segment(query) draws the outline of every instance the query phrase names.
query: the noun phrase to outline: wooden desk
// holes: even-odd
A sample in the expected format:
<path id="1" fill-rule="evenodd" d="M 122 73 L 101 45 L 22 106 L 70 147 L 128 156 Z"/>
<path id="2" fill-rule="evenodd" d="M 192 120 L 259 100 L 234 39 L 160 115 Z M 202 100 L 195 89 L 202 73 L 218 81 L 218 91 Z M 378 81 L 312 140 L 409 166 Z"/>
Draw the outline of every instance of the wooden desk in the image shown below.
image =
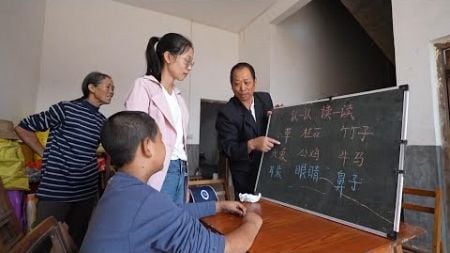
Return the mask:
<path id="1" fill-rule="evenodd" d="M 263 200 L 256 204 L 248 204 L 247 206 L 253 205 L 260 208 L 263 220 L 263 224 L 249 252 L 256 253 L 268 252 L 279 253 L 303 253 L 334 253 L 369 252 L 373 253 L 390 252 L 402 252 L 401 244 L 423 233 L 424 229 L 406 224 L 401 224 L 400 232 L 398 236 L 397 240 L 391 240 L 310 214 L 276 204 L 267 200 Z M 239 226 L 241 222 L 241 218 L 234 215 L 221 213 L 217 215 L 204 218 L 201 220 L 209 227 L 218 232 L 224 234 L 233 230 Z"/>

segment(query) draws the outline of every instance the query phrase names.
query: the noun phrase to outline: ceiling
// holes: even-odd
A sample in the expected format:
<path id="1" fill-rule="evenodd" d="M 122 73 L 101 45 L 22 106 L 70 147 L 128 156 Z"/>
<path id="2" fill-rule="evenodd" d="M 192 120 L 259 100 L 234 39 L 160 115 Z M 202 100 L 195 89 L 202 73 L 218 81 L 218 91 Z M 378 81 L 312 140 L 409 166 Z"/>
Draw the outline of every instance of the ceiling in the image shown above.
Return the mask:
<path id="1" fill-rule="evenodd" d="M 149 10 L 170 15 L 215 27 L 235 33 L 237 33 L 246 28 L 247 26 L 276 2 L 281 0 L 112 0 L 114 1 Z M 394 63 L 394 53 L 392 23 L 392 19 L 391 0 L 336 0 L 341 2 L 355 18 L 389 59 Z"/>
<path id="2" fill-rule="evenodd" d="M 279 0 L 114 0 L 114 1 L 170 15 L 194 21 L 195 22 L 215 27 L 232 32 L 237 33 L 243 29 L 260 15 L 274 3 Z"/>

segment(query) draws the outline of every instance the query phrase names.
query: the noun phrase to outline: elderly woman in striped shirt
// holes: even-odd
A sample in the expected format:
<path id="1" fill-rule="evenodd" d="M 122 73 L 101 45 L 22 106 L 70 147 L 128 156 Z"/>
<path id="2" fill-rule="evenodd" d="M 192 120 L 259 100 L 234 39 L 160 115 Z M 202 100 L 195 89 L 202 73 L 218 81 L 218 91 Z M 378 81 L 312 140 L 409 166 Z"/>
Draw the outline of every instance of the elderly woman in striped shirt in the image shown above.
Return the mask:
<path id="1" fill-rule="evenodd" d="M 99 137 L 102 125 L 107 118 L 99 111 L 99 107 L 104 104 L 109 104 L 114 94 L 114 85 L 110 76 L 99 72 L 92 72 L 87 75 L 82 83 L 83 97 L 70 101 L 62 101 L 51 106 L 48 110 L 29 116 L 21 121 L 15 129 L 17 134 L 30 148 L 43 157 L 41 181 L 36 194 L 38 198 L 36 224 L 53 215 L 58 220 L 68 224 L 70 234 L 79 248 L 87 228 L 91 213 L 97 200 L 98 180 L 96 150 L 99 144 Z M 49 129 L 49 136 L 45 148 L 39 143 L 35 131 L 45 131 Z"/>

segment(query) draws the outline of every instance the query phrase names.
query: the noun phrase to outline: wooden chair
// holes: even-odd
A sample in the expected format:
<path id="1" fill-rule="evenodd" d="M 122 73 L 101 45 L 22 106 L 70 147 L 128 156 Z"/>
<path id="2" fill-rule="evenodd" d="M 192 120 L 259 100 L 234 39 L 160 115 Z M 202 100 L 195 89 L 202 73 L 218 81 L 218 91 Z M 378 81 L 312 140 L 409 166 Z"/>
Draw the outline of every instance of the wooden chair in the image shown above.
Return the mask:
<path id="1" fill-rule="evenodd" d="M 39 224 L 32 230 L 28 233 L 11 249 L 10 253 L 39 253 L 43 252 L 58 253 L 74 253 L 78 251 L 68 232 L 66 227 L 60 223 L 52 216 L 46 219 Z"/>
<path id="2" fill-rule="evenodd" d="M 14 212 L 7 194 L 6 190 L 3 185 L 1 178 L 0 180 L 0 253 L 5 252 L 9 252 L 13 245 L 17 243 L 23 236 L 23 231 L 17 218 Z"/>
<path id="3" fill-rule="evenodd" d="M 223 198 L 225 200 L 229 200 L 233 198 L 230 196 L 229 185 L 229 164 L 228 160 L 225 156 L 221 155 L 220 154 L 219 163 L 219 169 L 221 169 L 224 173 L 224 174 L 223 178 L 215 179 L 205 179 L 193 180 L 189 180 L 188 185 L 189 188 L 192 188 L 202 186 L 220 186 L 221 190 L 216 191 L 216 193 L 219 199 Z"/>
<path id="4" fill-rule="evenodd" d="M 434 215 L 433 225 L 432 232 L 432 253 L 440 253 L 443 251 L 442 246 L 441 223 L 441 192 L 439 188 L 437 188 L 433 191 L 414 188 L 403 188 L 403 196 L 407 195 L 414 196 L 434 198 L 434 207 L 430 207 L 428 206 L 410 202 L 403 202 L 402 207 L 403 209 L 407 209 L 415 211 L 429 213 Z M 402 246 L 408 252 L 422 252 L 421 250 L 405 245 Z"/>

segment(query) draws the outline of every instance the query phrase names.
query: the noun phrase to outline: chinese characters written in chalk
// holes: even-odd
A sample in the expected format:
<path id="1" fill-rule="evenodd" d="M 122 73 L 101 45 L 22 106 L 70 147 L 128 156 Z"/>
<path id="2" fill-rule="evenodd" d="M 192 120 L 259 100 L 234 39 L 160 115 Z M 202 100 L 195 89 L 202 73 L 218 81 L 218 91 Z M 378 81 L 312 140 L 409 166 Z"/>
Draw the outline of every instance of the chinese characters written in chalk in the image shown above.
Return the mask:
<path id="1" fill-rule="evenodd" d="M 290 121 L 293 122 L 298 122 L 300 119 L 305 120 L 311 120 L 311 108 L 304 107 L 303 110 L 292 110 L 291 113 L 291 117 Z"/>
<path id="2" fill-rule="evenodd" d="M 342 160 L 342 167 L 345 167 L 346 165 L 347 160 L 352 159 L 353 164 L 359 167 L 362 167 L 364 164 L 364 152 L 354 152 L 354 153 L 351 157 L 348 153 L 347 150 L 341 150 L 340 154 L 338 155 L 338 159 Z"/>
<path id="3" fill-rule="evenodd" d="M 316 148 L 307 149 L 309 148 L 304 148 L 300 149 L 300 151 L 297 155 L 304 158 L 312 158 L 314 160 L 318 161 L 320 157 L 320 151 L 318 147 L 314 147 Z"/>
<path id="4" fill-rule="evenodd" d="M 269 171 L 270 177 L 273 178 L 277 178 L 282 179 L 282 167 L 279 165 L 273 166 L 275 165 L 271 165 Z"/>
<path id="5" fill-rule="evenodd" d="M 319 165 L 316 165 L 303 163 L 299 165 L 296 165 L 295 170 L 295 174 L 298 176 L 299 180 L 311 180 L 316 183 L 318 182 L 319 176 Z"/>
<path id="6" fill-rule="evenodd" d="M 312 138 L 316 139 L 320 137 L 320 133 L 322 128 L 311 127 L 307 127 L 306 129 L 305 127 L 300 137 L 302 138 L 309 139 L 307 138 Z"/>
<path id="7" fill-rule="evenodd" d="M 363 142 L 366 140 L 367 136 L 372 135 L 374 135 L 369 126 L 352 126 L 348 127 L 342 126 L 340 130 L 341 131 L 343 135 L 343 139 L 347 139 L 354 140 L 355 138 L 359 138 L 360 141 Z"/>
<path id="8" fill-rule="evenodd" d="M 283 139 L 284 139 L 284 143 L 285 145 L 290 137 L 292 130 L 292 128 L 286 128 L 284 132 Z"/>
<path id="9" fill-rule="evenodd" d="M 353 106 L 350 104 L 345 104 L 338 110 L 334 110 L 331 105 L 326 105 L 321 108 L 321 119 L 326 120 L 332 120 L 332 116 L 337 116 L 341 119 L 349 119 L 354 120 L 353 111 Z"/>
<path id="10" fill-rule="evenodd" d="M 288 152 L 286 147 L 284 147 L 280 150 L 277 148 L 272 149 L 271 157 L 272 157 L 284 162 L 288 162 Z"/>
<path id="11" fill-rule="evenodd" d="M 346 180 L 345 182 L 346 173 L 341 170 L 337 172 L 337 174 L 336 185 L 334 186 L 335 190 L 339 192 L 339 197 L 341 198 L 343 194 L 344 188 L 345 190 L 345 186 Z M 351 180 L 348 180 L 347 182 L 348 184 L 349 182 L 351 191 L 355 192 L 359 189 L 358 188 L 357 186 L 363 184 L 361 183 L 363 182 L 358 180 L 358 175 L 356 174 L 352 174 L 351 176 Z"/>

